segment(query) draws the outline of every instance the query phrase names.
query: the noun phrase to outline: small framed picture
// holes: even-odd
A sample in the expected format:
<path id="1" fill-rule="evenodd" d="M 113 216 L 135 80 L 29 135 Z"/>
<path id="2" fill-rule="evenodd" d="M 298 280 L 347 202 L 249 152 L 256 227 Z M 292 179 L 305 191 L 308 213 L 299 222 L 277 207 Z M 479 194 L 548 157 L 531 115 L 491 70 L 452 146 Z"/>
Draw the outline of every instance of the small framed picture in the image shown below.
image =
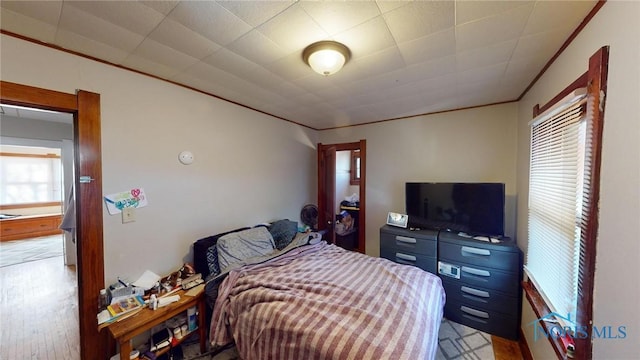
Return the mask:
<path id="1" fill-rule="evenodd" d="M 391 212 L 389 212 L 388 215 L 387 220 L 387 224 L 390 225 L 399 227 L 406 228 L 408 223 L 408 215 Z"/>

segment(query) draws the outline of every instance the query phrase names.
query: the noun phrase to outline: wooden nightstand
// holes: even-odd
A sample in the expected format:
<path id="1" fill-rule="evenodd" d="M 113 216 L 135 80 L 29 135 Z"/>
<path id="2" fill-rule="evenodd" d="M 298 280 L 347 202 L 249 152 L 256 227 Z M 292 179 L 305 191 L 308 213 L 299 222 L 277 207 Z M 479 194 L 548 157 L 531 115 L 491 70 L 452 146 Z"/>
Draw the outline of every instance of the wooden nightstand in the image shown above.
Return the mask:
<path id="1" fill-rule="evenodd" d="M 131 339 L 157 325 L 161 324 L 175 316 L 184 313 L 190 308 L 194 306 L 198 306 L 198 329 L 179 340 L 180 342 L 194 333 L 199 333 L 200 341 L 200 349 L 201 353 L 206 352 L 206 334 L 205 307 L 204 290 L 195 296 L 187 296 L 183 290 L 177 292 L 180 297 L 179 301 L 163 307 L 153 310 L 145 308 L 134 315 L 113 323 L 108 326 L 109 331 L 113 337 L 120 344 L 120 360 L 128 360 L 132 348 L 131 343 Z M 160 350 L 156 351 L 157 356 L 168 351 L 170 347 L 167 347 Z"/>

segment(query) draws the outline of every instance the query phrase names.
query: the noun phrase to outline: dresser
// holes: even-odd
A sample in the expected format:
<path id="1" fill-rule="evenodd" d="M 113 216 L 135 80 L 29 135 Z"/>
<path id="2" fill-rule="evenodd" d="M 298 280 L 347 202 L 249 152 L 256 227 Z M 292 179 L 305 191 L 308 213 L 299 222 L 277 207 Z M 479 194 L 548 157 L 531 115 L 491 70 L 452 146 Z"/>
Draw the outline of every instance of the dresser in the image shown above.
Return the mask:
<path id="1" fill-rule="evenodd" d="M 0 220 L 0 241 L 6 241 L 24 239 L 59 234 L 63 232 L 59 228 L 62 218 L 62 214 L 46 214 L 42 215 L 29 215 L 21 216 Z"/>
<path id="2" fill-rule="evenodd" d="M 522 252 L 510 238 L 504 238 L 497 243 L 471 239 L 451 232 L 441 231 L 438 235 L 438 268 L 447 298 L 444 310 L 445 318 L 495 335 L 514 340 L 518 338 L 520 325 L 521 307 Z"/>
<path id="3" fill-rule="evenodd" d="M 412 230 L 386 225 L 380 228 L 380 257 L 385 258 L 398 263 L 416 266 L 430 273 L 437 274 L 437 240 L 438 232 L 434 230 Z"/>

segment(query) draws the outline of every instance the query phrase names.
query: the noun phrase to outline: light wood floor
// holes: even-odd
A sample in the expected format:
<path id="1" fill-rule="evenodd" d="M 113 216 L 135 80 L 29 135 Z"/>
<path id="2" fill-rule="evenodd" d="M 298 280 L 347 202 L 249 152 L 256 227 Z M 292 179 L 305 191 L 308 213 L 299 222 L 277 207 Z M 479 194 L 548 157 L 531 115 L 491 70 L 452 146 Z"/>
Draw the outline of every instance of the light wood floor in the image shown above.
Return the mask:
<path id="1" fill-rule="evenodd" d="M 492 341 L 494 353 L 495 360 L 522 360 L 523 356 L 519 346 L 519 342 L 510 340 L 495 336 L 492 336 Z"/>
<path id="2" fill-rule="evenodd" d="M 67 267 L 63 263 L 63 256 L 15 265 L 0 267 L 0 359 L 55 359 L 72 360 L 79 359 L 78 313 L 76 272 L 74 266 Z"/>

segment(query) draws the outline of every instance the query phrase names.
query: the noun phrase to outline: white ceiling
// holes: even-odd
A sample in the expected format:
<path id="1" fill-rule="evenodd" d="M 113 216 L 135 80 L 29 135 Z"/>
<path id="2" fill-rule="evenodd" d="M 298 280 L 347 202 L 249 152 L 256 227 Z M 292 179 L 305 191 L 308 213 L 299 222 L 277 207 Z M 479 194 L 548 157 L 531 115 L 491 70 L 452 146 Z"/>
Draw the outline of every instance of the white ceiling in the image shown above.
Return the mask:
<path id="1" fill-rule="evenodd" d="M 594 6 L 596 1 L 305 1 L 2 1 L 0 27 L 4 30 L 172 81 L 315 129 L 323 129 L 515 100 L 520 96 Z M 353 57 L 339 73 L 326 78 L 315 73 L 301 60 L 302 49 L 313 42 L 328 39 L 340 41 L 350 48 Z"/>
<path id="2" fill-rule="evenodd" d="M 0 104 L 0 118 L 5 116 L 17 118 L 56 122 L 68 124 L 73 124 L 73 115 L 69 113 L 65 113 L 54 111 L 43 110 L 18 106 L 4 104 Z"/>

